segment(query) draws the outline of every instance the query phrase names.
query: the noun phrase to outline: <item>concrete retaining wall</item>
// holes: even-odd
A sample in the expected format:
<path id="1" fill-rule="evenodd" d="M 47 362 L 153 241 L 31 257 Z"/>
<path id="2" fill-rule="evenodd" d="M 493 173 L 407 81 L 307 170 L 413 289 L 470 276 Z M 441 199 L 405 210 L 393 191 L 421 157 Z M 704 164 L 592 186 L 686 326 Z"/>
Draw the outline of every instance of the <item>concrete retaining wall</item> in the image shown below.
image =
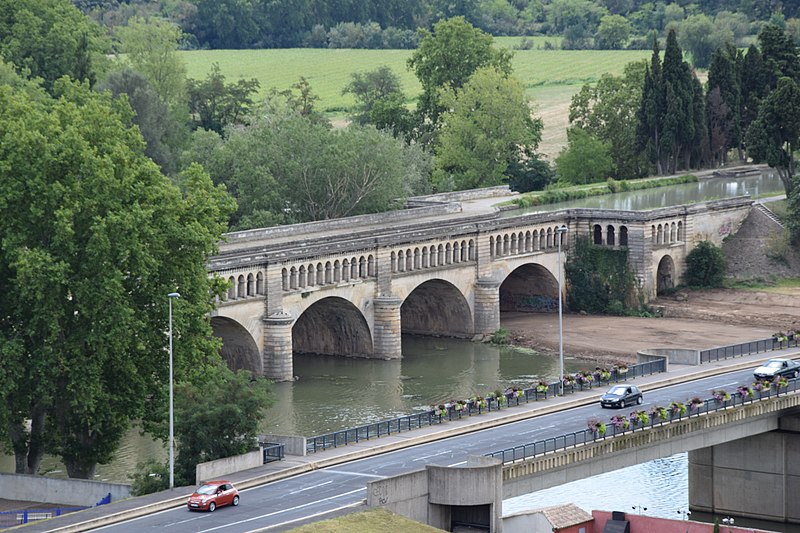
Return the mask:
<path id="1" fill-rule="evenodd" d="M 198 483 L 205 481 L 213 480 L 232 473 L 257 467 L 263 464 L 262 450 L 259 449 L 245 454 L 202 463 L 196 465 L 196 479 Z"/>
<path id="2" fill-rule="evenodd" d="M 284 445 L 284 454 L 289 455 L 304 456 L 307 454 L 306 441 L 306 437 L 302 436 L 269 435 L 268 435 L 259 435 L 259 441 L 280 444 Z"/>
<path id="3" fill-rule="evenodd" d="M 649 348 L 638 352 L 637 355 L 640 361 L 644 358 L 648 361 L 660 358 L 666 358 L 668 364 L 700 365 L 700 351 L 692 349 L 668 348 Z"/>
<path id="4" fill-rule="evenodd" d="M 130 485 L 87 480 L 54 478 L 36 475 L 27 475 L 0 473 L 1 496 L 5 499 L 47 503 L 55 503 L 76 506 L 93 506 L 110 493 L 112 502 L 130 497 Z"/>

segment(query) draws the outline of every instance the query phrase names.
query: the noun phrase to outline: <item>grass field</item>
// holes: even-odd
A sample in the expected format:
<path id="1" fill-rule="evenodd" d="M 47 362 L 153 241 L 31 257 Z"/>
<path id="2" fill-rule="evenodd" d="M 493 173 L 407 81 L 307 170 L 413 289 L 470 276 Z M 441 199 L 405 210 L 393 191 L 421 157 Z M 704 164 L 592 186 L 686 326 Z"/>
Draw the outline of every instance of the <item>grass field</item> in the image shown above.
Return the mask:
<path id="1" fill-rule="evenodd" d="M 344 117 L 354 103 L 352 95 L 342 95 L 342 89 L 350 82 L 352 73 L 370 71 L 384 65 L 389 66 L 399 77 L 404 91 L 411 105 L 421 91 L 419 81 L 405 66 L 412 50 L 399 50 L 266 49 L 268 50 L 207 50 L 180 52 L 187 65 L 189 78 L 204 79 L 213 63 L 218 63 L 221 71 L 229 81 L 245 78 L 257 78 L 261 85 L 260 97 L 264 95 L 272 88 L 283 90 L 289 88 L 303 76 L 308 80 L 314 93 L 320 97 L 317 107 L 334 119 Z M 513 63 L 516 77 L 527 90 L 545 124 L 541 151 L 553 158 L 566 142 L 567 113 L 571 97 L 586 83 L 596 82 L 603 73 L 621 74 L 626 63 L 650 57 L 650 51 L 597 51 L 593 50 L 571 51 L 534 49 L 514 51 Z M 506 37 L 495 40 L 498 46 L 512 47 L 521 37 Z M 544 41 L 555 38 L 532 38 L 535 46 L 543 46 Z"/>

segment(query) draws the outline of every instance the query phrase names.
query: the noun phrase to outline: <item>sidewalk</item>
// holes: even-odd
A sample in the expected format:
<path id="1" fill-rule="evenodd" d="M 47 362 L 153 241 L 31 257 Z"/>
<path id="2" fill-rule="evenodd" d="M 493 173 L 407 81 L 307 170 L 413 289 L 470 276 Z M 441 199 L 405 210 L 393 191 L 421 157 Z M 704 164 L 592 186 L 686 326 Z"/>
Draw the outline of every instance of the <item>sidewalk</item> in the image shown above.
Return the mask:
<path id="1" fill-rule="evenodd" d="M 389 436 L 364 441 L 302 457 L 296 456 L 225 476 L 241 489 L 249 488 L 314 470 L 399 449 L 476 431 L 597 402 L 606 388 L 600 387 L 585 391 L 580 391 L 564 396 L 524 404 Z M 27 532 L 57 531 L 62 533 L 83 531 L 184 505 L 194 487 L 183 487 L 92 508 L 50 520 L 17 527 Z M 644 392 L 696 379 L 759 366 L 761 362 L 773 357 L 792 357 L 800 355 L 800 349 L 791 348 L 729 359 L 697 366 L 681 365 L 670 365 L 668 372 L 629 380 L 639 386 Z"/>

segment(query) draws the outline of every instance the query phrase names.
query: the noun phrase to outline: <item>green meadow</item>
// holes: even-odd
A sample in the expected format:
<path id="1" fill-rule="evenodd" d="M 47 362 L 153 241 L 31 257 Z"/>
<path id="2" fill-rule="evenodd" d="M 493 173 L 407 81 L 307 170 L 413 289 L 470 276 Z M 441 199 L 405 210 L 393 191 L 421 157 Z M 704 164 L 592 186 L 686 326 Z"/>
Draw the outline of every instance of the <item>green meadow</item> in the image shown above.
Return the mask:
<path id="1" fill-rule="evenodd" d="M 388 66 L 399 76 L 403 90 L 411 106 L 421 90 L 420 84 L 406 65 L 412 50 L 301 49 L 268 49 L 264 50 L 205 50 L 181 52 L 191 78 L 202 79 L 209 73 L 212 64 L 217 63 L 228 81 L 257 78 L 261 86 L 260 97 L 266 95 L 270 89 L 286 90 L 303 77 L 307 79 L 314 93 L 320 97 L 316 107 L 334 119 L 343 119 L 354 104 L 352 95 L 342 95 L 342 89 L 350 82 L 352 73 L 370 71 L 384 65 Z M 598 51 L 592 50 L 570 51 L 544 49 L 544 41 L 557 42 L 554 38 L 532 37 L 533 48 L 529 50 L 514 50 L 513 62 L 516 78 L 522 83 L 534 103 L 537 115 L 541 116 L 545 123 L 541 151 L 553 158 L 565 143 L 568 109 L 571 98 L 583 84 L 596 82 L 603 73 L 621 74 L 625 65 L 630 62 L 649 58 L 651 51 Z M 496 38 L 496 45 L 512 48 L 523 38 L 517 37 Z"/>

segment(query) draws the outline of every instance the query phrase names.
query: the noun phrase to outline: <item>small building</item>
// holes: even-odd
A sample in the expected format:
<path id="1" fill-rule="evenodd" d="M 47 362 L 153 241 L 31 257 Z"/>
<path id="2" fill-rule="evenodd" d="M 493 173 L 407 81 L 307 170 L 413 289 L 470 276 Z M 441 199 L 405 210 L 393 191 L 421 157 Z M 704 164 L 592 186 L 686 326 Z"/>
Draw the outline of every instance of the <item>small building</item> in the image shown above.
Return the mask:
<path id="1" fill-rule="evenodd" d="M 594 517 L 576 505 L 572 504 L 566 504 L 539 509 L 526 511 L 503 516 L 503 533 L 509 533 L 595 533 L 594 524 Z"/>

